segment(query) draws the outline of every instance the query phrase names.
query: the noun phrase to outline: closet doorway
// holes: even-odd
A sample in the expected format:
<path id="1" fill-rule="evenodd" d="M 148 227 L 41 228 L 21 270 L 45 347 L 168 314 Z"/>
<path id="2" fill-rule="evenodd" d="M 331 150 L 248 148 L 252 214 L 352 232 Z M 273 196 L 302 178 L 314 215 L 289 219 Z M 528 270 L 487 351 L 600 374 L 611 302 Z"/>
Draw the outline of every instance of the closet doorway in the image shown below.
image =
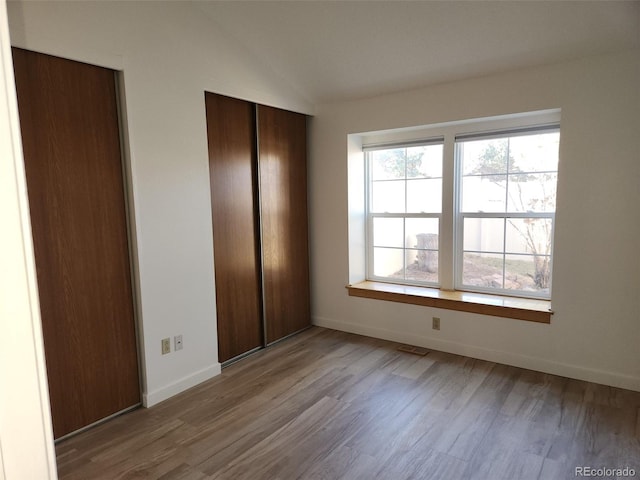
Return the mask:
<path id="1" fill-rule="evenodd" d="M 311 326 L 310 317 L 306 152 L 307 144 L 306 115 L 211 93 L 205 93 L 207 123 L 215 272 L 219 362 L 227 363 Z"/>
<path id="2" fill-rule="evenodd" d="M 129 244 L 115 71 L 74 61 L 14 48 L 13 55 L 32 229 L 54 436 L 60 438 L 110 416 L 139 405 L 140 393 Z"/>

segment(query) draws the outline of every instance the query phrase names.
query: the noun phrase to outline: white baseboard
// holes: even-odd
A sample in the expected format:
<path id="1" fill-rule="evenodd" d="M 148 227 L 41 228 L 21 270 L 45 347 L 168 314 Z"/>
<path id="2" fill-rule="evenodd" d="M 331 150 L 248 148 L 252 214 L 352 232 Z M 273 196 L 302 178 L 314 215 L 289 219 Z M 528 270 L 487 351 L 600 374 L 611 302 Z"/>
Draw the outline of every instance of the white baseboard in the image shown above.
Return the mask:
<path id="1" fill-rule="evenodd" d="M 456 354 L 493 362 L 561 376 L 640 392 L 640 378 L 608 371 L 587 368 L 575 365 L 560 363 L 541 358 L 523 355 L 444 340 L 435 339 L 417 334 L 390 330 L 358 324 L 338 321 L 321 317 L 313 317 L 312 321 L 314 325 L 331 329 L 423 347 L 444 352 Z"/>
<path id="2" fill-rule="evenodd" d="M 163 387 L 152 392 L 143 393 L 143 406 L 148 408 L 199 384 L 216 376 L 221 373 L 221 365 L 217 363 L 198 371 L 179 380 Z"/>

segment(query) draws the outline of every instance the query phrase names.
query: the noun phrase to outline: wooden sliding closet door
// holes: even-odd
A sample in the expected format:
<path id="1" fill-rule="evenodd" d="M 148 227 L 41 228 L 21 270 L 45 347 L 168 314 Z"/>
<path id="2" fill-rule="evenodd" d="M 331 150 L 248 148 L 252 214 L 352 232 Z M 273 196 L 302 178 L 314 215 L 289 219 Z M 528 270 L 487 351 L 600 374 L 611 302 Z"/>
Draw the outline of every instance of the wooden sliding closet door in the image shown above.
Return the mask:
<path id="1" fill-rule="evenodd" d="M 260 279 L 260 268 L 258 248 L 258 224 L 255 185 L 256 180 L 255 123 L 254 105 L 244 101 L 210 93 L 205 93 L 208 139 L 215 270 L 219 361 L 224 362 L 263 345 Z"/>
<path id="2" fill-rule="evenodd" d="M 306 117 L 301 114 L 259 105 L 258 110 L 258 152 L 260 177 L 259 182 L 260 200 L 264 306 L 267 344 L 310 326 L 309 273 L 307 207 L 306 138 Z"/>
<path id="3" fill-rule="evenodd" d="M 115 79 L 115 71 L 19 49 L 13 49 L 16 82 L 33 237 L 54 435 L 58 438 L 113 414 L 138 404 L 140 400 L 136 341 Z"/>

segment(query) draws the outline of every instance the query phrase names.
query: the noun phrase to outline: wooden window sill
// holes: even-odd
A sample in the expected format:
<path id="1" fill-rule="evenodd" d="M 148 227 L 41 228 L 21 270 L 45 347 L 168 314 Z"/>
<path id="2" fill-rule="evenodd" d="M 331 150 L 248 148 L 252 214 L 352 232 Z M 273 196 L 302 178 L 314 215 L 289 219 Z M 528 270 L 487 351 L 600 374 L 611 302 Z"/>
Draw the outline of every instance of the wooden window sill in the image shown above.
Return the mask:
<path id="1" fill-rule="evenodd" d="M 474 313 L 550 324 L 552 312 L 550 301 L 546 300 L 530 299 L 497 295 L 465 292 L 459 291 L 447 291 L 434 288 L 411 286 L 369 281 L 365 281 L 357 284 L 347 286 L 348 292 L 350 296 L 390 301 Z"/>

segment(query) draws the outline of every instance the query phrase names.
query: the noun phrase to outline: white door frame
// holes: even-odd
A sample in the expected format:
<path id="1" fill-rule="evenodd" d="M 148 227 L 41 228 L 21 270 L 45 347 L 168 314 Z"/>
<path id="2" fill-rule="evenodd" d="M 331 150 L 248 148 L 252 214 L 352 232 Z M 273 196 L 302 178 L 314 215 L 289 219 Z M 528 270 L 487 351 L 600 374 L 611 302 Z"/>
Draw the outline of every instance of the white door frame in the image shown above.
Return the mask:
<path id="1" fill-rule="evenodd" d="M 6 0 L 0 0 L 0 228 L 1 232 L 0 241 L 0 480 L 56 480 L 57 476 L 46 372 L 29 211 L 10 42 Z"/>

